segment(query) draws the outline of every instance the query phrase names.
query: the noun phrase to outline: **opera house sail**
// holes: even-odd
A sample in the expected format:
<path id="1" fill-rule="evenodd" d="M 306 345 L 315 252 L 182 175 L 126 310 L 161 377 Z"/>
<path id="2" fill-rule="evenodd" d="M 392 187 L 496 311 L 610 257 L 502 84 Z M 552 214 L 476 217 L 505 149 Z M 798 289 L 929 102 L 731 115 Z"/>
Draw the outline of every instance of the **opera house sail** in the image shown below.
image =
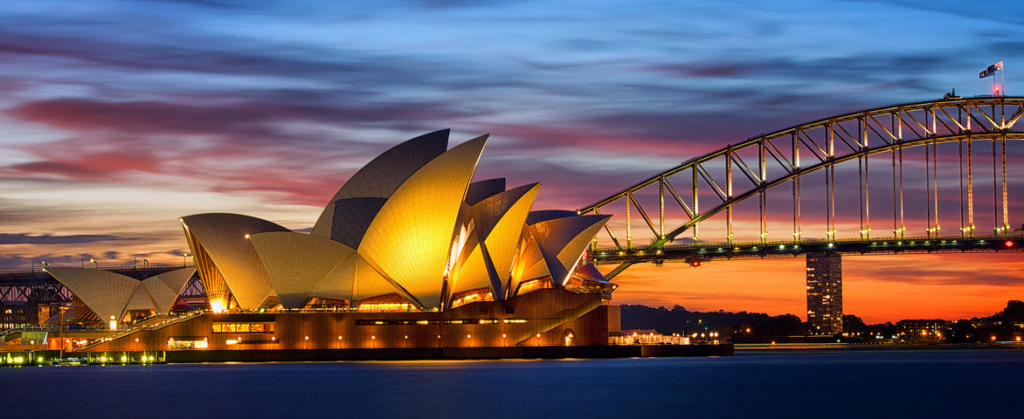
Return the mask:
<path id="1" fill-rule="evenodd" d="M 472 345 L 474 334 L 482 345 L 517 345 L 565 343 L 579 335 L 589 344 L 606 344 L 611 315 L 610 294 L 615 288 L 587 260 L 587 250 L 610 216 L 580 215 L 573 211 L 534 211 L 532 207 L 542 187 L 539 182 L 506 189 L 505 179 L 472 180 L 488 138 L 487 134 L 448 148 L 448 129 L 410 139 L 384 152 L 352 175 L 328 201 L 309 233 L 295 232 L 273 222 L 240 214 L 210 213 L 184 216 L 179 219 L 196 267 L 174 272 L 173 280 L 155 277 L 144 282 L 95 269 L 50 268 L 48 272 L 74 293 L 100 319 L 120 320 L 134 307 L 165 315 L 186 282 L 196 271 L 208 299 L 209 334 L 203 336 L 203 348 L 257 341 L 272 348 L 297 347 L 286 336 L 302 333 L 304 344 L 323 348 L 328 337 L 332 346 L 357 347 L 397 344 L 452 346 Z M 223 338 L 222 332 L 273 334 L 270 339 Z M 314 327 L 294 319 L 325 313 L 324 325 Z M 170 325 L 165 332 L 168 341 L 191 339 Z M 486 324 L 495 325 L 488 333 L 478 329 Z M 478 327 L 462 338 L 465 327 Z M 573 331 L 572 327 L 594 329 L 590 332 Z M 287 332 L 294 326 L 302 332 Z"/>

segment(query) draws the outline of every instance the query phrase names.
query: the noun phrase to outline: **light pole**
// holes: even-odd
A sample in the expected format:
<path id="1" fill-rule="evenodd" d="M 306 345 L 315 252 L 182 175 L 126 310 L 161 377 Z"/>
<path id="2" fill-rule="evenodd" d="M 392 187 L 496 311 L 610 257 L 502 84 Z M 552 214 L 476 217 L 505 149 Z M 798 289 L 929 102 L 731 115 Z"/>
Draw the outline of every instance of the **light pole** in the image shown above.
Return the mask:
<path id="1" fill-rule="evenodd" d="M 60 306 L 60 316 L 61 314 L 60 323 L 59 338 L 60 344 L 60 358 L 63 358 L 64 346 L 63 334 L 64 326 L 64 317 L 65 311 L 69 308 L 65 306 Z"/>
<path id="2" fill-rule="evenodd" d="M 187 264 L 186 259 L 189 255 L 187 253 L 183 253 L 183 266 L 184 268 Z"/>
<path id="3" fill-rule="evenodd" d="M 97 267 L 97 261 L 96 263 L 95 259 L 91 258 L 90 261 L 92 263 L 93 267 L 93 269 L 96 269 Z"/>

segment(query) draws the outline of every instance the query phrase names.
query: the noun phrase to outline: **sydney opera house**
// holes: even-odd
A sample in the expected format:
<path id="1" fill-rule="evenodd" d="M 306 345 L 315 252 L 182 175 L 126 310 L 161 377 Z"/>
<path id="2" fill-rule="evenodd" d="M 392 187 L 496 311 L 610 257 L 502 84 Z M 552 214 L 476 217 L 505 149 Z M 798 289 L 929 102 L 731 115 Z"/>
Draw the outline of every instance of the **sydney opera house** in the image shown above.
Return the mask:
<path id="1" fill-rule="evenodd" d="M 196 265 L 140 280 L 97 269 L 47 268 L 48 272 L 74 294 L 75 303 L 65 316 L 119 331 L 88 345 L 90 351 L 463 347 L 607 345 L 610 333 L 618 330 L 618 309 L 609 303 L 615 285 L 607 281 L 587 259 L 588 248 L 610 217 L 555 210 L 531 211 L 541 183 L 508 188 L 504 179 L 472 180 L 488 136 L 484 135 L 448 149 L 448 129 L 408 140 L 379 155 L 354 174 L 329 201 L 309 233 L 295 232 L 273 222 L 240 214 L 210 213 L 184 216 L 179 220 Z M 197 310 L 184 304 L 177 296 L 197 270 L 209 302 L 208 310 Z"/>

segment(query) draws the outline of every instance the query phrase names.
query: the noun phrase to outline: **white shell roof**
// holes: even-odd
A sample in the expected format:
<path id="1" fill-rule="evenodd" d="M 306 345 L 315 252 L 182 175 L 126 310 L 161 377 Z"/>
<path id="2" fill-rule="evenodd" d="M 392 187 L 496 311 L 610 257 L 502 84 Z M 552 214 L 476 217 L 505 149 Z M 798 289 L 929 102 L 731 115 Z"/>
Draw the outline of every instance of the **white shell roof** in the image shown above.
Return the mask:
<path id="1" fill-rule="evenodd" d="M 505 191 L 506 189 L 506 178 L 496 178 L 473 182 L 470 184 L 467 190 L 465 201 L 468 205 L 473 205 L 487 198 Z"/>
<path id="2" fill-rule="evenodd" d="M 209 256 L 221 274 L 241 308 L 250 310 L 257 309 L 270 297 L 274 295 L 274 289 L 260 258 L 246 236 L 253 234 L 274 231 L 290 231 L 285 228 L 272 222 L 253 217 L 236 214 L 220 213 L 211 213 L 182 217 L 182 221 Z"/>
<path id="3" fill-rule="evenodd" d="M 538 244 L 552 278 L 556 284 L 563 284 L 599 229 L 610 219 L 611 215 L 577 215 L 579 216 L 565 217 L 539 222 L 530 226 L 531 231 Z"/>
<path id="4" fill-rule="evenodd" d="M 133 278 L 107 271 L 95 269 L 50 267 L 44 270 L 66 287 L 103 321 L 105 322 L 113 318 L 119 321 L 134 296 L 137 289 L 141 286 L 141 282 Z"/>
<path id="5" fill-rule="evenodd" d="M 397 289 L 360 256 L 360 255 L 356 254 L 347 260 L 323 282 L 319 286 L 310 296 L 315 297 L 342 299 L 353 301 L 367 298 L 396 293 Z"/>
<path id="6" fill-rule="evenodd" d="M 311 234 L 331 238 L 335 219 L 342 223 L 348 217 L 343 214 L 337 214 L 335 206 L 337 201 L 346 198 L 374 197 L 387 199 L 395 193 L 407 179 L 429 162 L 445 152 L 450 130 L 445 129 L 420 136 L 404 142 L 393 147 L 375 158 L 357 172 L 343 185 L 329 202 L 314 225 Z"/>
<path id="7" fill-rule="evenodd" d="M 173 306 L 174 303 L 190 279 L 196 271 L 196 268 L 190 267 L 166 272 L 149 278 L 142 281 L 143 286 L 152 300 L 154 306 L 154 310 L 162 314 L 168 314 Z"/>
<path id="8" fill-rule="evenodd" d="M 126 308 L 126 311 L 137 310 L 151 310 L 156 311 L 156 308 L 149 294 L 144 286 L 138 286 L 133 296 Z"/>
<path id="9" fill-rule="evenodd" d="M 530 212 L 526 222 L 529 226 L 540 222 L 552 220 L 560 218 L 573 217 L 579 215 L 577 212 L 569 210 L 541 210 Z"/>
<path id="10" fill-rule="evenodd" d="M 387 200 L 387 198 L 367 197 L 341 199 L 335 202 L 335 222 L 333 222 L 330 239 L 341 243 L 353 248 L 358 248 L 363 236 L 375 217 Z"/>
<path id="11" fill-rule="evenodd" d="M 456 275 L 452 284 L 451 295 L 465 291 L 487 287 L 491 288 L 493 295 L 498 297 L 501 287 L 495 287 L 485 259 L 484 252 L 481 246 L 474 246 L 469 255 Z"/>
<path id="12" fill-rule="evenodd" d="M 355 249 L 335 241 L 318 236 L 291 232 L 269 232 L 250 235 L 250 240 L 264 266 L 283 308 L 300 308 L 313 291 L 355 254 Z"/>
<path id="13" fill-rule="evenodd" d="M 482 200 L 472 206 L 472 216 L 476 224 L 475 234 L 482 244 L 473 249 L 470 258 L 460 271 L 459 278 L 452 291 L 456 293 L 467 290 L 491 286 L 493 294 L 497 299 L 503 299 L 512 271 L 512 264 L 520 244 L 524 223 L 540 188 L 540 183 L 533 183 L 502 192 Z M 490 274 L 482 279 L 477 277 L 481 273 Z M 480 260 L 473 260 L 474 256 Z"/>
<path id="14" fill-rule="evenodd" d="M 440 307 L 442 282 L 460 209 L 480 156 L 488 137 L 484 135 L 455 147 L 431 161 L 410 177 L 391 197 L 378 214 L 364 236 L 357 251 L 374 267 L 401 290 L 407 292 L 422 309 Z"/>

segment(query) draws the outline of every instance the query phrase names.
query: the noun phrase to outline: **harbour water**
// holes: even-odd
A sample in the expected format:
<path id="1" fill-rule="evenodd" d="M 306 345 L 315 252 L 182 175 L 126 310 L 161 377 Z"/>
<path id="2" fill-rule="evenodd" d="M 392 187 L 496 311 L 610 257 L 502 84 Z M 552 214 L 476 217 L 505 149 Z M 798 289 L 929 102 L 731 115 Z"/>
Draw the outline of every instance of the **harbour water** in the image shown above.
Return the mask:
<path id="1" fill-rule="evenodd" d="M 0 394 L 4 401 L 5 417 L 119 418 L 206 417 L 314 418 L 318 417 L 515 418 L 538 417 L 674 417 L 825 418 L 899 417 L 903 418 L 978 417 L 1001 414 L 1017 416 L 1021 410 L 1018 397 L 1024 389 L 1024 350 L 872 350 L 868 351 L 789 351 L 737 352 L 735 357 L 559 360 L 192 364 L 0 368 Z"/>

